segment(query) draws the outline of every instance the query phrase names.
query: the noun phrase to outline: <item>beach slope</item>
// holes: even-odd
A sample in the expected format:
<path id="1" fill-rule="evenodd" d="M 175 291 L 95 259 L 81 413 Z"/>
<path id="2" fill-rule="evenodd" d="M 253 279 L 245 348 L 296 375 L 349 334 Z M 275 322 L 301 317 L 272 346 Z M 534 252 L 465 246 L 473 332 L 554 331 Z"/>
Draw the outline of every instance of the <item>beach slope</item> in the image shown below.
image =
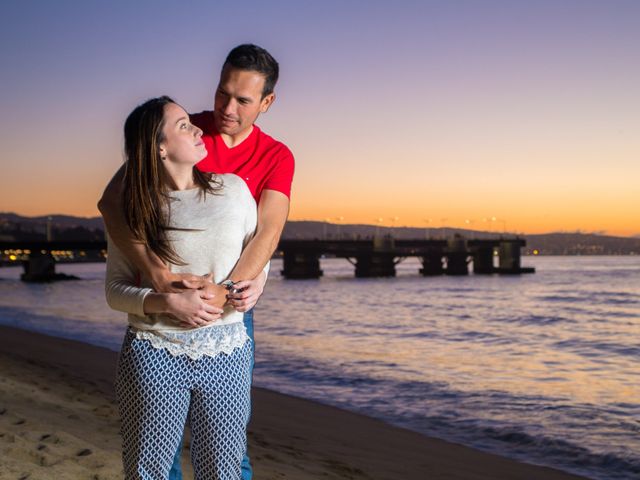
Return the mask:
<path id="1" fill-rule="evenodd" d="M 3 340 L 0 344 L 0 479 L 25 480 L 45 479 L 68 480 L 90 479 L 103 480 L 122 478 L 117 407 L 113 400 L 113 383 L 117 354 L 109 350 L 77 342 L 0 326 L 0 334 Z M 399 480 L 403 479 L 464 480 L 566 480 L 583 478 L 551 469 L 526 464 L 424 436 L 360 415 L 262 389 L 253 389 L 253 420 L 249 432 L 250 454 L 254 464 L 256 480 L 297 479 Z M 184 452 L 185 478 L 192 478 L 187 447 Z"/>

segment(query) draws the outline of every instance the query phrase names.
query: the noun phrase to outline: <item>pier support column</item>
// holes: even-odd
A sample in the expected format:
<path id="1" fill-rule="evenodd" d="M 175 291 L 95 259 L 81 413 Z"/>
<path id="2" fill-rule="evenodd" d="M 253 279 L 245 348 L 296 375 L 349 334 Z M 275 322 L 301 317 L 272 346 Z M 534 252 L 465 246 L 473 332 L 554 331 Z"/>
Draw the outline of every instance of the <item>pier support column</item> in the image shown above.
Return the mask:
<path id="1" fill-rule="evenodd" d="M 445 272 L 448 275 L 468 275 L 468 259 L 469 253 L 467 249 L 466 241 L 460 237 L 456 237 L 449 240 L 445 255 L 447 259 L 447 266 Z"/>
<path id="2" fill-rule="evenodd" d="M 489 274 L 494 273 L 493 258 L 493 254 L 494 250 L 493 247 L 477 247 L 472 255 L 473 259 L 473 270 L 474 274 Z"/>
<path id="3" fill-rule="evenodd" d="M 356 255 L 355 274 L 356 278 L 377 277 L 396 277 L 395 262 L 395 257 L 392 253 L 373 252 Z"/>
<path id="4" fill-rule="evenodd" d="M 31 253 L 28 259 L 22 262 L 24 271 L 21 275 L 21 280 L 27 282 L 48 282 L 66 280 L 78 280 L 79 277 L 62 273 L 55 273 L 55 259 L 48 250 L 46 253 Z"/>
<path id="5" fill-rule="evenodd" d="M 314 253 L 302 252 L 297 252 L 285 251 L 283 259 L 283 269 L 281 273 L 286 279 L 316 279 L 322 276 L 323 272 L 320 268 L 319 255 Z"/>
<path id="6" fill-rule="evenodd" d="M 376 236 L 373 240 L 372 251 L 366 251 L 356 255 L 355 270 L 355 275 L 357 278 L 380 277 L 396 277 L 395 262 L 396 255 L 392 252 L 395 250 L 395 240 L 390 236 Z"/>
<path id="7" fill-rule="evenodd" d="M 420 269 L 420 273 L 424 276 L 429 276 L 442 275 L 444 272 L 443 260 L 443 256 L 442 251 L 430 253 L 421 257 L 421 261 L 423 266 L 424 267 Z"/>
<path id="8" fill-rule="evenodd" d="M 499 250 L 499 265 L 498 272 L 501 273 L 511 274 L 530 273 L 534 273 L 536 268 L 530 267 L 521 267 L 521 246 L 523 245 L 522 240 L 518 239 L 513 240 L 504 240 L 500 242 L 498 252 Z"/>
<path id="9" fill-rule="evenodd" d="M 21 280 L 28 282 L 48 282 L 56 279 L 55 264 L 55 260 L 51 254 L 49 252 L 45 253 L 30 254 L 28 260 L 22 261 L 24 272 L 21 276 Z"/>
<path id="10" fill-rule="evenodd" d="M 520 256 L 520 243 L 513 241 L 502 241 L 499 245 L 499 269 L 501 273 L 519 273 L 521 267 Z"/>

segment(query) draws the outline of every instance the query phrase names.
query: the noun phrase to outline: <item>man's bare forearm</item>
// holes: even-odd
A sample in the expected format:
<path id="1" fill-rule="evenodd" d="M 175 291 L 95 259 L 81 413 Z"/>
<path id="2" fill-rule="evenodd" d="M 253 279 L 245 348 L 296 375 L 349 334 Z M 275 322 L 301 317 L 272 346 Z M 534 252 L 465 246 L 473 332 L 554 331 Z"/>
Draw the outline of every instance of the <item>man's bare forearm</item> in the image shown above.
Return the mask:
<path id="1" fill-rule="evenodd" d="M 254 279 L 261 273 L 277 247 L 281 235 L 289 213 L 289 199 L 283 194 L 273 190 L 265 190 L 262 194 L 258 210 L 258 224 L 255 236 L 251 240 L 244 249 L 241 256 L 229 277 L 233 282 Z"/>
<path id="2" fill-rule="evenodd" d="M 256 234 L 245 248 L 241 256 L 229 277 L 235 282 L 255 278 L 262 273 L 265 266 L 270 259 L 277 246 L 279 238 L 279 232 L 270 231 L 266 231 Z"/>

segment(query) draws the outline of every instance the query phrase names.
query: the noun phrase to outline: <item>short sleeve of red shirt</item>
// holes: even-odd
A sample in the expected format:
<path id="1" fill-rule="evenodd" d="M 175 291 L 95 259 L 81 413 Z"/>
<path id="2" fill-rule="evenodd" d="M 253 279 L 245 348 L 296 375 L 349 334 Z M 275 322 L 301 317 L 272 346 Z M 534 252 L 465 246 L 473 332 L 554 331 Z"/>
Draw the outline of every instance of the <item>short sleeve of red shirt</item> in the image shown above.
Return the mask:
<path id="1" fill-rule="evenodd" d="M 263 189 L 267 189 L 279 191 L 290 198 L 291 188 L 295 167 L 294 157 L 290 150 L 283 144 L 278 142 L 280 152 L 277 155 L 277 159 L 273 170 L 264 183 Z"/>

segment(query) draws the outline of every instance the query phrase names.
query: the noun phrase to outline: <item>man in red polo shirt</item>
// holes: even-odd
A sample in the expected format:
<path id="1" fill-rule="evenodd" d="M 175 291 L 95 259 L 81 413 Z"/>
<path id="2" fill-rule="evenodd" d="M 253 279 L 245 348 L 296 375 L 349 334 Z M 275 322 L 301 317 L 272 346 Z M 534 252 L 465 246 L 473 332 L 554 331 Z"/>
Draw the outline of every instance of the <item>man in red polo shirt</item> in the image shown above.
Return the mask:
<path id="1" fill-rule="evenodd" d="M 187 323 L 193 326 L 203 325 L 219 318 L 222 306 L 228 300 L 239 311 L 245 312 L 245 325 L 249 335 L 253 341 L 253 320 L 252 309 L 261 294 L 266 280 L 263 269 L 276 248 L 288 215 L 290 191 L 294 170 L 294 158 L 287 147 L 264 133 L 254 124 L 260 113 L 266 113 L 275 99 L 274 88 L 278 78 L 278 64 L 267 51 L 254 45 L 240 45 L 230 52 L 223 66 L 215 98 L 214 110 L 192 115 L 190 120 L 202 130 L 208 154 L 197 166 L 203 171 L 219 173 L 234 173 L 244 179 L 258 204 L 258 223 L 255 235 L 245 248 L 229 278 L 233 283 L 232 288 L 205 282 L 202 296 L 207 302 Z M 204 286 L 200 278 L 171 273 L 160 259 L 148 251 L 145 246 L 134 240 L 125 223 L 119 194 L 123 171 L 122 167 L 108 185 L 98 205 L 110 234 L 115 243 L 152 283 L 156 291 L 177 292 L 181 288 L 198 288 Z M 179 448 L 169 478 L 173 480 L 181 479 Z M 242 480 L 251 479 L 253 474 L 246 454 L 242 466 Z"/>

